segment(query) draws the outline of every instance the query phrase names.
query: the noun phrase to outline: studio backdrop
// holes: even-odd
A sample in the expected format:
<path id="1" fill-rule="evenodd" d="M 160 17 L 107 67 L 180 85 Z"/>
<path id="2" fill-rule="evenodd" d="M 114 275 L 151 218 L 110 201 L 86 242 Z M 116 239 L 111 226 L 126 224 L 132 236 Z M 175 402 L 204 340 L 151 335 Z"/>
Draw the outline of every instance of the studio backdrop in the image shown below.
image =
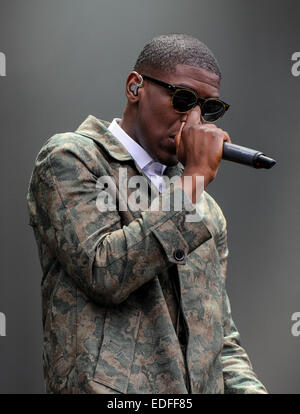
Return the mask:
<path id="1" fill-rule="evenodd" d="M 295 0 L 252 1 L 230 0 L 84 0 L 0 0 L 0 95 L 1 213 L 0 344 L 0 393 L 44 393 L 42 364 L 41 269 L 33 233 L 29 223 L 26 200 L 28 185 L 36 156 L 45 141 L 55 133 L 73 131 L 90 114 L 108 121 L 121 116 L 125 103 L 125 80 L 144 44 L 157 35 L 171 33 L 186 33 L 198 38 L 208 45 L 219 61 L 222 71 L 221 98 L 232 105 L 219 126 L 228 132 L 234 143 L 261 150 L 278 161 L 271 170 L 258 170 L 223 160 L 217 176 L 208 189 L 222 208 L 227 220 L 230 253 L 227 278 L 227 287 L 231 302 L 233 316 L 256 373 L 271 393 L 300 393 L 300 352 L 300 266 L 299 262 L 300 230 L 299 156 L 300 150 L 300 3 Z"/>

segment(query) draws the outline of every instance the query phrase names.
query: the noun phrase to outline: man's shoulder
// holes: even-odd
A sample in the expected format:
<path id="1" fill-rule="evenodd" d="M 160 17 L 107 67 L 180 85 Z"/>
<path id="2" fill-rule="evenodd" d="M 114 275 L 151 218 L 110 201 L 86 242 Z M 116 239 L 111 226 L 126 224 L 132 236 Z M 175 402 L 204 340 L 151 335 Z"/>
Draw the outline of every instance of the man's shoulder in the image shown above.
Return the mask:
<path id="1" fill-rule="evenodd" d="M 109 122 L 97 120 L 103 128 L 103 130 L 95 128 L 95 125 L 91 125 L 91 118 L 96 120 L 96 117 L 89 116 L 75 131 L 71 131 L 59 133 L 53 135 L 45 141 L 38 153 L 36 160 L 36 164 L 46 159 L 53 158 L 62 155 L 74 155 L 80 158 L 82 157 L 90 160 L 94 158 L 96 154 L 99 156 L 99 146 L 97 146 L 97 141 L 101 141 L 102 136 L 107 132 L 106 128 Z M 97 140 L 94 140 L 96 136 Z"/>
<path id="2" fill-rule="evenodd" d="M 48 138 L 47 140 L 43 145 L 41 149 L 41 150 L 46 149 L 50 151 L 55 149 L 56 148 L 72 146 L 91 145 L 93 144 L 93 141 L 87 137 L 77 133 L 76 131 L 71 131 L 67 132 L 57 133 Z"/>
<path id="3" fill-rule="evenodd" d="M 79 126 L 76 130 L 67 132 L 57 133 L 48 138 L 46 142 L 42 146 L 41 150 L 48 149 L 49 151 L 54 150 L 57 148 L 78 147 L 84 146 L 93 147 L 95 146 L 95 137 L 99 140 L 107 133 L 107 128 L 109 124 L 107 121 L 98 120 L 98 119 L 90 115 Z"/>
<path id="4" fill-rule="evenodd" d="M 90 160 L 94 157 L 95 149 L 95 143 L 90 139 L 86 137 L 80 135 L 75 132 L 65 132 L 63 133 L 59 133 L 52 136 L 43 144 L 40 150 L 37 155 L 35 162 L 35 167 L 38 167 L 42 164 L 48 164 L 60 158 L 64 159 L 66 162 L 71 159 L 74 158 L 85 160 Z"/>
<path id="5" fill-rule="evenodd" d="M 109 122 L 98 119 L 90 114 L 81 125 L 74 131 L 55 134 L 45 142 L 40 151 L 37 158 L 37 162 L 45 157 L 52 158 L 61 154 L 72 155 L 81 158 L 85 161 L 97 161 L 106 159 L 119 161 L 127 161 L 132 159 L 131 156 L 117 138 L 108 130 Z"/>

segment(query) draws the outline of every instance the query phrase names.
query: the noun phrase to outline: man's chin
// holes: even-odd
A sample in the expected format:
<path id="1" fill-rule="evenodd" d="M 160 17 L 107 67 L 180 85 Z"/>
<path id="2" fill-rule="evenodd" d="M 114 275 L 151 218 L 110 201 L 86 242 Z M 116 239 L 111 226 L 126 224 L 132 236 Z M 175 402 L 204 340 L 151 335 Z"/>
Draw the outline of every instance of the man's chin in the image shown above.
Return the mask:
<path id="1" fill-rule="evenodd" d="M 178 162 L 178 160 L 176 152 L 165 151 L 161 151 L 161 152 L 158 157 L 156 157 L 158 162 L 169 167 L 176 165 Z"/>
<path id="2" fill-rule="evenodd" d="M 174 166 L 178 164 L 178 160 L 177 157 L 171 160 L 164 164 L 167 165 L 169 167 L 170 167 Z"/>
<path id="3" fill-rule="evenodd" d="M 160 162 L 168 167 L 170 167 L 174 166 L 178 163 L 178 159 L 176 155 L 169 157 L 164 158 L 166 159 L 160 160 Z"/>

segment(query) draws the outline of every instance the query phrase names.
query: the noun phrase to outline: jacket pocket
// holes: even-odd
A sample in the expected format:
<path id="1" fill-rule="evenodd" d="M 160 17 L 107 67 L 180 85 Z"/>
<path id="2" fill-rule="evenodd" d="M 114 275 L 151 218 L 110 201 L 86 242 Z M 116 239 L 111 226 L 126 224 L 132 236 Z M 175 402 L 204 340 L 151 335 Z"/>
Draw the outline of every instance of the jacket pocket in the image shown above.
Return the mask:
<path id="1" fill-rule="evenodd" d="M 93 380 L 99 383 L 107 386 L 122 393 L 126 393 L 128 386 L 129 378 L 133 361 L 136 341 L 140 320 L 141 311 L 133 307 L 126 304 L 122 304 L 114 308 L 108 308 L 105 321 L 103 339 L 95 371 Z"/>

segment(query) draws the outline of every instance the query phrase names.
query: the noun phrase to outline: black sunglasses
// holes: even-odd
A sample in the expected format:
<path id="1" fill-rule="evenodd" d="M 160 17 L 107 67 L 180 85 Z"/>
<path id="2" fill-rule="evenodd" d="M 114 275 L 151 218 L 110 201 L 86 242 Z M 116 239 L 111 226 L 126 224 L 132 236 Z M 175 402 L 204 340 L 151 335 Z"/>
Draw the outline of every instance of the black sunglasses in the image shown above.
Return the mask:
<path id="1" fill-rule="evenodd" d="M 187 112 L 192 109 L 197 105 L 200 105 L 202 118 L 207 122 L 213 123 L 214 122 L 223 116 L 225 112 L 229 109 L 230 105 L 217 98 L 203 98 L 199 97 L 195 91 L 191 89 L 184 87 L 172 85 L 157 79 L 151 77 L 146 75 L 141 75 L 143 79 L 148 80 L 170 90 L 172 92 L 171 99 L 171 103 L 176 112 L 183 113 Z"/>

